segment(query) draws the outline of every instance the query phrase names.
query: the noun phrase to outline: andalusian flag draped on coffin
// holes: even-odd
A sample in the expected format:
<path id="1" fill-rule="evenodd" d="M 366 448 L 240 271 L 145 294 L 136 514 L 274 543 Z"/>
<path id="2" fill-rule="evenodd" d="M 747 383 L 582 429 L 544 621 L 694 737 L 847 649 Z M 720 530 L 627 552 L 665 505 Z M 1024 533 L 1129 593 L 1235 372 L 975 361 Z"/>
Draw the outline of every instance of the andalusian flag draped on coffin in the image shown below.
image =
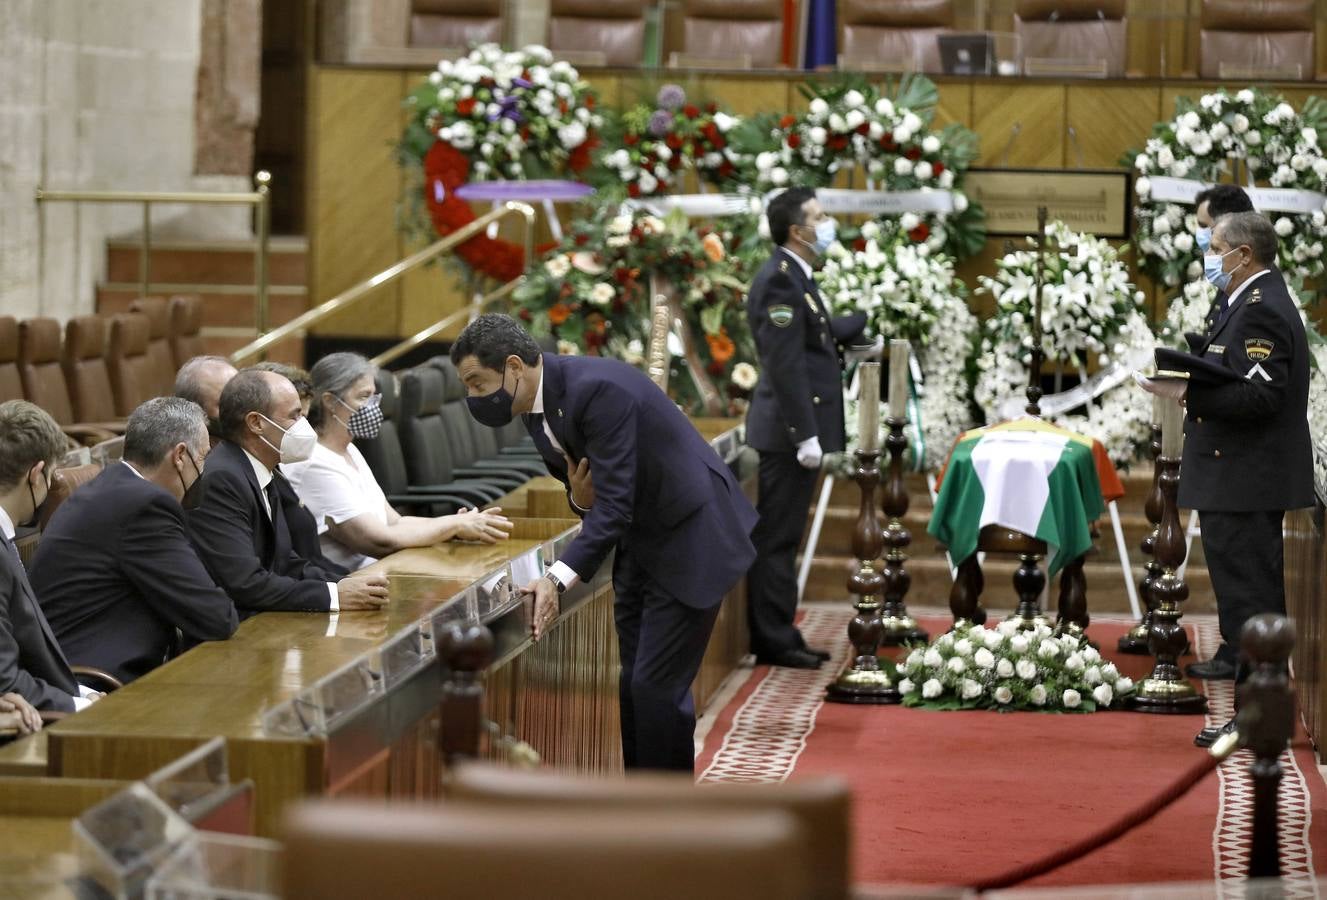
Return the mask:
<path id="1" fill-rule="evenodd" d="M 940 489 L 928 531 L 947 546 L 956 565 L 976 551 L 981 528 L 995 523 L 1036 537 L 1048 544 L 1048 570 L 1051 575 L 1091 548 L 1091 525 L 1105 510 L 1107 503 L 1124 495 L 1123 486 L 1101 443 L 1038 419 L 1026 418 L 968 431 L 959 438 L 940 476 Z"/>

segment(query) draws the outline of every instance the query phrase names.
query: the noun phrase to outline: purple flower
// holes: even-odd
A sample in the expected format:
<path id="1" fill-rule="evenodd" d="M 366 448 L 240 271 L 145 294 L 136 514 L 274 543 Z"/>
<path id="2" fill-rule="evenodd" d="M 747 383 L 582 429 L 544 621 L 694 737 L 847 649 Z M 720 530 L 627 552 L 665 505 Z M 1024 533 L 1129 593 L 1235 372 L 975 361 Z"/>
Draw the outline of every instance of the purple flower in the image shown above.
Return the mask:
<path id="1" fill-rule="evenodd" d="M 673 123 L 674 117 L 673 113 L 663 110 L 657 110 L 651 117 L 648 124 L 648 130 L 651 135 L 657 138 L 665 136 L 670 130 Z"/>
<path id="2" fill-rule="evenodd" d="M 685 91 L 678 85 L 674 84 L 668 84 L 661 87 L 657 96 L 657 104 L 665 110 L 675 110 L 681 107 L 686 101 Z"/>

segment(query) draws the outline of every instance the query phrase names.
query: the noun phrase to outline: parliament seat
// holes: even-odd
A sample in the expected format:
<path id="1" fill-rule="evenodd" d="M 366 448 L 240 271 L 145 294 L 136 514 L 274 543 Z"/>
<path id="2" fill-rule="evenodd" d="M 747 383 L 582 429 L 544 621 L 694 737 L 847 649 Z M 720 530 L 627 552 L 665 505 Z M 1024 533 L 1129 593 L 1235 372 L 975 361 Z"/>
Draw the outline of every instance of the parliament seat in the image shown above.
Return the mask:
<path id="1" fill-rule="evenodd" d="M 513 810 L 560 810 L 570 818 L 596 818 L 606 813 L 635 811 L 640 814 L 685 813 L 700 821 L 715 812 L 738 810 L 764 815 L 786 813 L 801 824 L 811 858 L 816 861 L 816 880 L 808 896 L 823 900 L 841 900 L 849 894 L 849 865 L 851 794 L 845 782 L 832 778 L 803 779 L 776 784 L 693 783 L 691 777 L 666 774 L 631 774 L 624 778 L 598 778 L 541 770 L 516 770 L 480 763 L 466 763 L 451 769 L 446 789 L 448 798 L 486 808 L 505 808 Z"/>
<path id="2" fill-rule="evenodd" d="M 570 61 L 620 67 L 637 67 L 641 65 L 644 52 L 645 14 L 652 0 L 552 0 L 548 28 L 548 47 L 555 55 Z"/>
<path id="3" fill-rule="evenodd" d="M 79 422 L 75 417 L 62 361 L 61 326 L 54 318 L 38 317 L 19 322 L 19 370 L 24 398 L 45 410 L 61 427 L 71 439 L 89 446 L 123 433 L 124 423 L 120 421 Z"/>
<path id="4" fill-rule="evenodd" d="M 143 402 L 156 396 L 152 389 L 147 350 L 150 329 L 147 317 L 136 313 L 113 315 L 110 325 L 110 336 L 107 362 L 117 415 L 127 416 Z"/>
<path id="5" fill-rule="evenodd" d="M 62 360 L 74 416 L 79 421 L 113 421 L 119 418 L 114 400 L 106 357 L 109 339 L 108 331 L 109 319 L 98 314 L 71 318 L 65 325 L 65 340 Z"/>
<path id="6" fill-rule="evenodd" d="M 705 816 L 652 809 L 610 810 L 594 816 L 568 816 L 563 810 L 491 808 L 457 803 L 437 805 L 322 800 L 299 805 L 287 816 L 284 834 L 284 897 L 330 900 L 370 897 L 449 897 L 494 900 L 586 900 L 590 898 L 627 898 L 640 900 L 805 900 L 816 867 L 807 849 L 808 836 L 790 814 L 710 810 Z"/>
<path id="7" fill-rule="evenodd" d="M 49 500 L 43 505 L 38 521 L 38 527 L 43 531 L 62 503 L 70 497 L 75 490 L 89 482 L 103 471 L 102 463 L 94 463 L 72 467 L 58 468 L 53 472 Z"/>
<path id="8" fill-rule="evenodd" d="M 781 0 L 683 0 L 683 35 L 684 49 L 673 57 L 672 62 L 693 66 L 726 64 L 739 68 L 773 68 L 781 63 L 783 32 L 783 12 Z"/>
<path id="9" fill-rule="evenodd" d="M 448 359 L 444 365 L 424 367 L 428 372 L 440 374 L 443 402 L 438 411 L 442 425 L 435 426 L 450 448 L 451 460 L 457 477 L 483 477 L 483 471 L 504 470 L 519 474 L 522 481 L 547 474 L 547 469 L 535 450 L 534 456 L 500 455 L 496 430 L 480 424 L 470 414 L 465 400 L 466 390 L 455 368 Z M 507 428 L 514 426 L 525 427 L 516 419 Z"/>
<path id="10" fill-rule="evenodd" d="M 953 28 L 954 16 L 952 0 L 844 0 L 839 7 L 842 24 L 840 46 L 839 67 L 845 69 L 891 69 L 937 73 L 943 71 L 937 38 Z"/>
<path id="11" fill-rule="evenodd" d="M 517 455 L 539 460 L 539 453 L 529 436 L 520 418 L 516 417 L 509 425 L 499 429 L 490 429 L 502 455 Z M 424 364 L 442 370 L 445 379 L 455 379 L 464 394 L 464 386 L 456 369 L 449 357 L 442 355 L 429 358 Z"/>
<path id="12" fill-rule="evenodd" d="M 170 343 L 170 315 L 169 300 L 159 297 L 148 297 L 135 300 L 130 307 L 130 312 L 145 315 L 149 324 L 146 369 L 151 396 L 169 396 L 172 392 L 177 368 L 174 363 Z"/>
<path id="13" fill-rule="evenodd" d="M 17 399 L 23 399 L 24 395 L 19 369 L 19 329 L 17 320 L 10 316 L 0 316 L 0 402 Z"/>
<path id="14" fill-rule="evenodd" d="M 171 297 L 169 302 L 170 322 L 169 338 L 173 365 L 177 371 L 188 359 L 205 354 L 205 346 L 201 336 L 202 300 L 198 295 L 176 295 Z"/>
<path id="15" fill-rule="evenodd" d="M 1281 80 L 1312 80 L 1315 70 L 1315 25 L 1313 0 L 1203 0 L 1201 12 L 1200 49 L 1200 75 L 1204 78 L 1273 78 Z"/>
<path id="16" fill-rule="evenodd" d="M 502 0 L 411 0 L 409 42 L 410 46 L 466 50 L 471 44 L 486 43 L 501 43 L 503 39 Z"/>
<path id="17" fill-rule="evenodd" d="M 1015 31 L 1019 38 L 1024 71 L 1029 75 L 1061 73 L 1068 67 L 1076 74 L 1090 74 L 1102 77 L 1118 78 L 1124 75 L 1127 56 L 1126 0 L 1018 0 L 1015 13 Z M 1085 63 L 1096 71 L 1081 71 Z"/>

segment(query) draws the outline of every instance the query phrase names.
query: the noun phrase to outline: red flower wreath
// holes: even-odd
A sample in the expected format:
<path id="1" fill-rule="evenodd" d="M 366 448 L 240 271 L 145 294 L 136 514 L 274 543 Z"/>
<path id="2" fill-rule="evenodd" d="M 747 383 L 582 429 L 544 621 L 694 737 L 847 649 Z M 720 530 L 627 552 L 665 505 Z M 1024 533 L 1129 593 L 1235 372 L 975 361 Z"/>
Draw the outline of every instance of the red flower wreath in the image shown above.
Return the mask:
<path id="1" fill-rule="evenodd" d="M 468 202 L 455 196 L 455 191 L 469 181 L 470 163 L 466 156 L 449 144 L 439 140 L 434 143 L 423 159 L 426 204 L 435 229 L 440 236 L 445 236 L 466 226 L 477 218 Z M 525 269 L 524 249 L 516 243 L 500 239 L 492 239 L 482 233 L 459 245 L 456 252 L 471 268 L 500 282 L 509 282 L 521 276 Z"/>

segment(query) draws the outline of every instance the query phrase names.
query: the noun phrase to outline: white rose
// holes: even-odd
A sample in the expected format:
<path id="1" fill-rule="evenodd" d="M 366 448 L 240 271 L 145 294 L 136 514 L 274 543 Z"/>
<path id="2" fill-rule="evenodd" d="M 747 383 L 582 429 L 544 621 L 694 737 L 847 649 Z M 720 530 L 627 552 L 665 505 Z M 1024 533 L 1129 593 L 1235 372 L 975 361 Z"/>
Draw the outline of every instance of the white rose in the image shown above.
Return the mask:
<path id="1" fill-rule="evenodd" d="M 563 255 L 559 255 L 547 261 L 544 265 L 547 272 L 554 278 L 563 278 L 570 272 L 571 265 L 567 258 Z"/>
<path id="2" fill-rule="evenodd" d="M 1146 177 L 1141 177 L 1135 180 L 1135 193 L 1139 198 L 1144 199 L 1149 198 L 1151 187 L 1150 180 Z"/>
<path id="3" fill-rule="evenodd" d="M 756 369 L 750 363 L 740 362 L 734 368 L 732 372 L 732 382 L 740 389 L 748 391 L 752 389 L 756 386 L 758 379 L 758 374 Z"/>
<path id="4" fill-rule="evenodd" d="M 1013 698 L 1012 691 L 1007 686 L 1001 686 L 996 688 L 993 694 L 995 700 L 1001 704 L 1007 704 L 1011 702 Z"/>
<path id="5" fill-rule="evenodd" d="M 1251 90 L 1247 89 L 1242 89 L 1236 95 L 1236 100 L 1241 103 L 1250 104 L 1254 102 L 1255 96 Z"/>
<path id="6" fill-rule="evenodd" d="M 1019 634 L 1019 627 L 1017 622 L 1008 620 L 1004 620 L 997 626 L 996 630 L 1007 637 L 1012 637 Z"/>
<path id="7" fill-rule="evenodd" d="M 930 679 L 922 685 L 922 696 L 926 699 L 933 699 L 940 696 L 943 691 L 943 686 L 940 681 L 934 679 Z"/>
<path id="8" fill-rule="evenodd" d="M 843 103 L 849 107 L 857 107 L 862 106 L 865 102 L 865 97 L 858 91 L 854 89 L 847 92 L 843 98 Z"/>
<path id="9" fill-rule="evenodd" d="M 941 188 L 947 190 L 952 188 L 955 180 L 955 178 L 953 170 L 947 169 L 939 176 L 938 183 Z M 960 194 L 955 196 L 954 201 L 955 210 L 961 212 L 967 208 L 967 198 Z M 958 205 L 960 200 L 962 201 L 962 206 Z"/>
<path id="10" fill-rule="evenodd" d="M 1065 669 L 1071 672 L 1077 672 L 1083 670 L 1085 664 L 1080 654 L 1076 653 L 1071 653 L 1066 658 L 1064 664 Z"/>
<path id="11" fill-rule="evenodd" d="M 759 171 L 766 172 L 774 168 L 778 160 L 776 153 L 766 151 L 757 155 L 756 160 L 756 165 Z"/>
<path id="12" fill-rule="evenodd" d="M 966 637 L 955 642 L 954 647 L 955 652 L 962 656 L 970 656 L 973 651 L 973 644 L 971 640 Z"/>
<path id="13" fill-rule="evenodd" d="M 1067 689 L 1063 692 L 1062 699 L 1062 703 L 1064 707 L 1070 709 L 1077 708 L 1081 703 L 1081 695 L 1076 691 L 1072 689 Z"/>
<path id="14" fill-rule="evenodd" d="M 1201 127 L 1202 121 L 1197 112 L 1190 110 L 1181 117 L 1181 122 L 1190 129 L 1195 130 Z"/>
<path id="15" fill-rule="evenodd" d="M 1261 134 L 1256 130 L 1254 131 L 1249 131 L 1245 136 L 1245 142 L 1252 146 L 1257 146 L 1261 144 L 1262 140 Z"/>
<path id="16" fill-rule="evenodd" d="M 1030 643 L 1026 636 L 1019 634 L 1010 638 L 1010 647 L 1013 652 L 1017 654 L 1022 654 L 1028 651 Z"/>
<path id="17" fill-rule="evenodd" d="M 1248 131 L 1250 124 L 1248 118 L 1241 114 L 1236 114 L 1233 119 L 1231 125 L 1232 130 L 1237 134 L 1243 134 Z"/>
<path id="18" fill-rule="evenodd" d="M 1093 697 L 1100 706 L 1108 706 L 1113 702 L 1114 694 L 1112 687 L 1108 684 L 1103 683 L 1095 687 L 1092 693 Z"/>
<path id="19" fill-rule="evenodd" d="M 1162 215 L 1154 218 L 1153 223 L 1153 231 L 1157 234 L 1166 234 L 1170 232 L 1172 227 L 1168 217 Z"/>
<path id="20" fill-rule="evenodd" d="M 986 647 L 991 650 L 995 650 L 1003 644 L 1005 636 L 997 631 L 987 631 L 982 635 L 982 640 Z"/>
<path id="21" fill-rule="evenodd" d="M 1230 128 L 1223 122 L 1216 122 L 1209 131 L 1210 136 L 1213 141 L 1219 142 L 1224 140 L 1230 136 Z"/>
<path id="22" fill-rule="evenodd" d="M 1130 677 L 1120 677 L 1115 684 L 1115 690 L 1121 694 L 1125 694 L 1133 690 L 1134 683 Z"/>
<path id="23" fill-rule="evenodd" d="M 999 677 L 1004 678 L 1012 677 L 1015 673 L 1015 668 L 1013 664 L 1010 660 L 1002 658 L 998 662 L 996 666 L 996 673 Z"/>
<path id="24" fill-rule="evenodd" d="M 1038 653 L 1042 658 L 1051 659 L 1058 657 L 1060 651 L 1058 645 L 1052 641 L 1044 641 L 1039 648 Z"/>
<path id="25" fill-rule="evenodd" d="M 615 290 L 609 285 L 604 283 L 598 283 L 591 289 L 589 297 L 591 303 L 600 306 L 606 306 L 611 303 L 616 294 Z"/>
<path id="26" fill-rule="evenodd" d="M 952 648 L 955 640 L 952 633 L 946 633 L 941 635 L 935 643 L 937 647 L 944 649 Z"/>
<path id="27" fill-rule="evenodd" d="M 1177 250 L 1187 254 L 1192 250 L 1194 243 L 1193 237 L 1187 233 L 1181 233 L 1176 235 L 1173 242 Z"/>
<path id="28" fill-rule="evenodd" d="M 1200 156 L 1207 155 L 1212 149 L 1213 143 L 1210 137 L 1205 134 L 1199 133 L 1192 142 L 1191 147 L 1194 154 Z"/>
<path id="29" fill-rule="evenodd" d="M 1085 661 L 1090 664 L 1094 664 L 1100 661 L 1101 657 L 1100 653 L 1096 649 L 1089 645 L 1087 645 L 1081 651 Z"/>
<path id="30" fill-rule="evenodd" d="M 1174 163 L 1175 159 L 1173 154 L 1169 147 L 1164 147 L 1157 153 L 1157 164 L 1164 169 L 1168 169 Z"/>
<path id="31" fill-rule="evenodd" d="M 813 116 L 822 117 L 828 112 L 828 105 L 824 99 L 816 97 L 809 105 L 809 111 Z"/>
<path id="32" fill-rule="evenodd" d="M 1032 703 L 1037 706 L 1041 706 L 1045 704 L 1047 699 L 1047 692 L 1045 686 L 1038 684 L 1031 689 L 1029 698 Z"/>
<path id="33" fill-rule="evenodd" d="M 1020 659 L 1015 667 L 1017 675 L 1024 680 L 1029 681 L 1033 680 L 1037 673 L 1037 667 L 1030 659 Z"/>
<path id="34" fill-rule="evenodd" d="M 1311 127 L 1303 127 L 1300 132 L 1302 140 L 1309 145 L 1316 145 L 1318 140 L 1317 131 Z"/>
<path id="35" fill-rule="evenodd" d="M 1151 168 L 1151 162 L 1149 158 L 1146 154 L 1140 154 L 1135 158 L 1134 165 L 1139 172 L 1146 173 Z"/>
<path id="36" fill-rule="evenodd" d="M 1295 111 L 1289 104 L 1282 102 L 1273 110 L 1281 120 L 1289 120 L 1295 118 Z"/>
<path id="37" fill-rule="evenodd" d="M 960 688 L 961 697 L 965 700 L 974 699 L 980 696 L 984 692 L 981 684 L 970 679 L 963 679 Z"/>
<path id="38" fill-rule="evenodd" d="M 941 148 L 941 143 L 938 137 L 934 135 L 929 135 L 922 140 L 922 145 L 923 152 L 930 154 L 936 154 Z"/>
<path id="39" fill-rule="evenodd" d="M 884 136 L 885 128 L 879 121 L 872 121 L 869 126 L 868 134 L 872 141 L 877 141 Z"/>
<path id="40" fill-rule="evenodd" d="M 1295 154 L 1291 156 L 1290 165 L 1294 171 L 1300 172 L 1304 171 L 1310 165 L 1308 158 L 1301 154 Z"/>
<path id="41" fill-rule="evenodd" d="M 846 130 L 855 130 L 866 121 L 863 113 L 857 109 L 852 109 L 846 114 L 844 118 L 846 126 Z"/>
<path id="42" fill-rule="evenodd" d="M 882 117 L 892 117 L 894 114 L 894 107 L 891 100 L 885 98 L 881 98 L 876 101 L 875 108 L 876 114 Z"/>
<path id="43" fill-rule="evenodd" d="M 900 218 L 900 225 L 903 230 L 910 231 L 916 228 L 921 222 L 920 217 L 911 212 L 906 212 Z"/>
<path id="44" fill-rule="evenodd" d="M 960 674 L 967 670 L 967 666 L 965 662 L 962 658 L 956 656 L 949 659 L 946 664 L 946 668 L 951 672 L 955 674 Z"/>
<path id="45" fill-rule="evenodd" d="M 1090 666 L 1084 671 L 1083 678 L 1087 684 L 1092 685 L 1100 684 L 1103 680 L 1099 666 Z"/>
<path id="46" fill-rule="evenodd" d="M 933 172 L 933 168 L 930 162 L 923 160 L 916 163 L 914 170 L 914 174 L 916 178 L 923 181 L 928 180 L 932 177 Z"/>
<path id="47" fill-rule="evenodd" d="M 788 179 L 788 175 L 787 170 L 782 167 L 777 167 L 770 171 L 770 179 L 773 184 L 777 186 L 781 186 L 787 183 Z"/>
<path id="48" fill-rule="evenodd" d="M 721 133 L 725 133 L 731 130 L 739 120 L 723 112 L 716 112 L 713 117 L 713 121 L 715 125 Z"/>
<path id="49" fill-rule="evenodd" d="M 639 177 L 638 184 L 642 193 L 647 194 L 651 193 L 658 188 L 658 180 L 653 174 L 646 172 L 642 172 Z"/>
<path id="50" fill-rule="evenodd" d="M 991 669 L 995 664 L 995 659 L 993 655 L 990 651 L 983 647 L 977 650 L 973 658 L 974 663 L 981 669 Z"/>
<path id="51" fill-rule="evenodd" d="M 905 661 L 908 666 L 918 666 L 922 664 L 925 655 L 921 649 L 915 649 L 910 652 Z"/>
<path id="52" fill-rule="evenodd" d="M 913 163 L 904 157 L 898 157 L 894 163 L 894 170 L 896 175 L 903 177 L 910 175 L 913 169 Z"/>
<path id="53" fill-rule="evenodd" d="M 1278 236 L 1285 237 L 1293 233 L 1294 229 L 1294 224 L 1289 218 L 1282 216 L 1277 219 L 1274 225 L 1274 229 Z"/>
<path id="54" fill-rule="evenodd" d="M 1314 172 L 1318 177 L 1327 179 L 1327 158 L 1320 157 L 1313 162 L 1312 167 Z"/>
<path id="55" fill-rule="evenodd" d="M 1176 130 L 1175 135 L 1176 141 L 1183 146 L 1188 146 L 1195 136 L 1195 132 L 1186 126 L 1181 124 Z"/>
<path id="56" fill-rule="evenodd" d="M 559 141 L 565 149 L 573 149 L 584 143 L 587 137 L 587 129 L 581 122 L 573 122 L 559 128 L 557 132 Z"/>
<path id="57" fill-rule="evenodd" d="M 828 124 L 830 129 L 836 132 L 843 132 L 848 130 L 847 122 L 842 115 L 835 113 L 830 116 Z"/>
<path id="58" fill-rule="evenodd" d="M 810 129 L 807 136 L 813 145 L 822 146 L 826 143 L 828 134 L 825 128 L 817 126 Z"/>
<path id="59" fill-rule="evenodd" d="M 934 668 L 942 665 L 944 661 L 942 656 L 938 650 L 934 648 L 930 648 L 925 651 L 923 658 L 924 665 Z"/>
<path id="60" fill-rule="evenodd" d="M 915 689 L 915 684 L 909 679 L 904 678 L 898 684 L 898 689 L 901 694 L 911 694 Z"/>
<path id="61" fill-rule="evenodd" d="M 672 158 L 673 152 L 666 144 L 660 143 L 654 148 L 654 152 L 659 160 L 666 162 Z"/>
<path id="62" fill-rule="evenodd" d="M 1114 682 L 1118 679 L 1119 675 L 1117 667 L 1112 663 L 1106 662 L 1101 667 L 1101 674 L 1104 680 L 1108 682 Z"/>

